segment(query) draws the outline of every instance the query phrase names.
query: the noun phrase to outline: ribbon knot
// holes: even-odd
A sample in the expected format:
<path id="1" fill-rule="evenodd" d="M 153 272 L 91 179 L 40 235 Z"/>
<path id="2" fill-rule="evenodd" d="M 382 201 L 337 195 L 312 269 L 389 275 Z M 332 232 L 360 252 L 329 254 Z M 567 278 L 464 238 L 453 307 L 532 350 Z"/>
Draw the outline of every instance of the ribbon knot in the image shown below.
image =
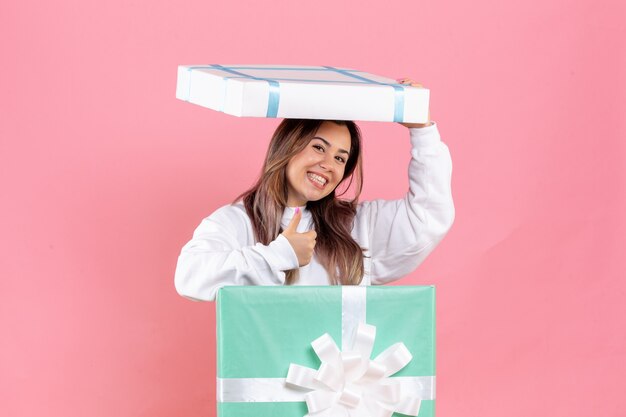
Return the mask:
<path id="1" fill-rule="evenodd" d="M 360 323 L 357 329 L 353 344 L 350 349 L 344 352 L 340 351 L 332 337 L 326 333 L 311 343 L 314 350 L 321 361 L 321 366 L 317 370 L 291 363 L 285 383 L 310 390 L 305 396 L 309 417 L 391 417 L 395 411 L 410 416 L 418 416 L 421 400 L 417 396 L 403 388 L 403 384 L 389 377 L 405 367 L 412 359 L 412 355 L 403 343 L 397 343 L 387 348 L 374 359 L 370 359 L 376 335 L 376 326 Z"/>

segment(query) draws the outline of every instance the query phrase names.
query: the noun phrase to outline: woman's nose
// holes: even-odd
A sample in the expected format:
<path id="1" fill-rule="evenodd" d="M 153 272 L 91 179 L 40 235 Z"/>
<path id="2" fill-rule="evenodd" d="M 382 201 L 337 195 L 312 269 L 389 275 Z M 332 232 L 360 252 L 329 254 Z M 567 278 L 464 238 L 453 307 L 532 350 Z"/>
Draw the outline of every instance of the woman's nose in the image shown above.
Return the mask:
<path id="1" fill-rule="evenodd" d="M 330 158 L 326 155 L 320 160 L 319 165 L 320 167 L 326 170 L 329 170 L 332 166 Z"/>

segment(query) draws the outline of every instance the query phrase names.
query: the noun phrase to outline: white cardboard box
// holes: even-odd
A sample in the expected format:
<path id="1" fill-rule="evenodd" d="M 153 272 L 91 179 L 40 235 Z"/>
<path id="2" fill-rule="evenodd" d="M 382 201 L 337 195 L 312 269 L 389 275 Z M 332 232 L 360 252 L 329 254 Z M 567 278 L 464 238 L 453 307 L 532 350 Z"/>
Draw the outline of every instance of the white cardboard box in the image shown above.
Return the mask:
<path id="1" fill-rule="evenodd" d="M 236 116 L 257 117 L 407 122 L 424 123 L 428 120 L 429 89 L 401 85 L 392 79 L 351 69 L 319 66 L 239 65 L 213 65 L 179 66 L 176 95 L 178 99 Z"/>

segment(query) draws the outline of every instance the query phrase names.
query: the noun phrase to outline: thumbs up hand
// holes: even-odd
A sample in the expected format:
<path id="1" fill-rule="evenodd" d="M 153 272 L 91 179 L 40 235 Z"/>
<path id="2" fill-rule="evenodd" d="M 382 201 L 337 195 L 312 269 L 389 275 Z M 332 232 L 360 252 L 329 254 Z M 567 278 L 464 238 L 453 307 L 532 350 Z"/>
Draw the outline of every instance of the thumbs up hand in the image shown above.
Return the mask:
<path id="1" fill-rule="evenodd" d="M 317 233 L 313 230 L 303 233 L 297 233 L 297 227 L 301 219 L 302 215 L 300 208 L 296 208 L 295 214 L 285 230 L 283 231 L 282 235 L 287 238 L 297 256 L 300 268 L 310 263 L 314 251 Z"/>

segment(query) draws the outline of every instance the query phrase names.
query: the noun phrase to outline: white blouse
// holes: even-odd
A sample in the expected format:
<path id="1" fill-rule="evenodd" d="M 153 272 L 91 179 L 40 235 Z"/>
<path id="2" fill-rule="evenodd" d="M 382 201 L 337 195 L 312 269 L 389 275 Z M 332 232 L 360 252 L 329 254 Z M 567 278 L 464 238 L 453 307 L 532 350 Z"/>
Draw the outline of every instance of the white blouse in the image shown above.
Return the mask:
<path id="1" fill-rule="evenodd" d="M 364 250 L 365 274 L 361 285 L 384 284 L 401 278 L 415 269 L 446 235 L 454 220 L 454 207 L 451 192 L 451 176 L 452 166 L 448 148 L 441 140 L 436 124 L 427 127 L 409 129 L 412 147 L 409 168 L 409 191 L 403 199 L 388 201 L 382 199 L 358 204 L 352 236 Z M 194 232 L 193 237 L 181 250 L 175 274 L 175 286 L 180 295 L 197 300 L 214 300 L 218 289 L 226 285 L 284 285 L 285 271 L 299 267 L 297 257 L 288 240 L 281 234 L 267 246 L 255 241 L 251 222 L 242 202 L 222 207 L 203 220 Z M 309 264 L 299 268 L 299 278 L 295 285 L 329 285 L 328 274 L 314 255 Z M 302 207 L 302 217 L 296 231 L 303 233 L 313 228 L 312 215 Z M 281 226 L 285 229 L 295 213 L 295 207 L 284 210 Z"/>

